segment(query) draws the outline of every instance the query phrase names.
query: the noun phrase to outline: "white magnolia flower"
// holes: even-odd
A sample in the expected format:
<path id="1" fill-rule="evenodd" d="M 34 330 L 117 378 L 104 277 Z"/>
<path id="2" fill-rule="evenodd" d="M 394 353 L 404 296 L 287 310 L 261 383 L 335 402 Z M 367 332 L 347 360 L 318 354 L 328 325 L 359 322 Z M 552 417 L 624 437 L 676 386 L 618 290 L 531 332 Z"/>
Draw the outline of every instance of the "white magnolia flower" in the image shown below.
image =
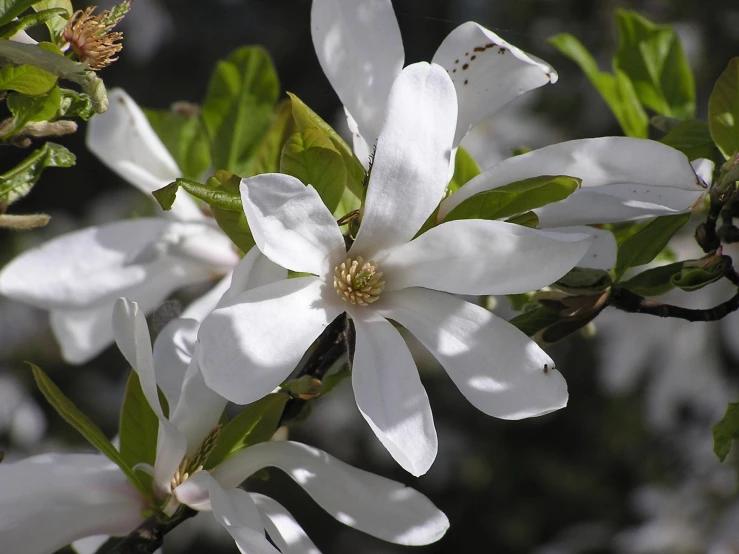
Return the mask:
<path id="1" fill-rule="evenodd" d="M 360 231 L 348 253 L 340 229 L 314 189 L 287 175 L 266 174 L 241 181 L 242 202 L 259 250 L 278 265 L 313 276 L 285 280 L 241 294 L 230 305 L 216 310 L 204 321 L 199 334 L 202 371 L 209 386 L 235 403 L 248 404 L 267 394 L 288 376 L 310 345 L 336 316 L 346 311 L 353 319 L 357 334 L 353 370 L 353 388 L 360 411 L 391 454 L 407 470 L 417 476 L 426 472 L 436 456 L 437 441 L 429 403 L 407 346 L 389 319 L 405 327 L 436 356 L 465 396 L 485 414 L 514 420 L 539 415 L 565 406 L 567 398 L 566 384 L 560 373 L 542 370 L 553 361 L 521 332 L 484 309 L 452 295 L 508 294 L 534 290 L 556 281 L 580 260 L 591 242 L 589 236 L 548 233 L 498 221 L 462 220 L 444 223 L 412 240 L 443 196 L 456 119 L 454 89 L 446 72 L 439 66 L 422 63 L 405 68 L 392 89 L 368 187 Z"/>
<path id="2" fill-rule="evenodd" d="M 243 480 L 265 467 L 277 467 L 290 475 L 325 509 L 343 523 L 389 541 L 413 546 L 437 541 L 449 526 L 447 518 L 424 496 L 400 484 L 351 467 L 314 448 L 291 442 L 258 444 L 233 456 L 210 473 L 198 470 L 198 450 L 220 418 L 226 401 L 205 386 L 194 353 L 198 320 L 176 319 L 159 334 L 153 353 L 144 315 L 135 303 L 121 299 L 116 303 L 114 327 L 119 348 L 138 374 L 145 397 L 159 419 L 156 460 L 153 468 L 154 492 L 171 513 L 181 502 L 199 510 L 209 510 L 232 536 L 243 553 L 278 553 L 265 537 L 265 530 L 283 554 L 298 552 L 318 552 L 288 512 L 273 499 L 236 488 Z M 40 456 L 0 466 L 0 540 L 7 551 L 28 554 L 48 554 L 73 541 L 80 552 L 92 552 L 109 535 L 127 534 L 143 521 L 146 502 L 116 465 L 100 454 L 61 454 Z M 286 273 L 253 249 L 236 269 L 230 288 L 221 300 L 228 303 L 230 294 L 285 278 Z M 162 390 L 172 410 L 170 418 L 163 415 L 156 386 Z M 184 471 L 194 472 L 190 479 L 183 475 Z"/>
<path id="3" fill-rule="evenodd" d="M 64 358 L 71 363 L 82 363 L 92 358 L 113 341 L 112 310 L 116 298 L 124 296 L 137 302 L 146 313 L 153 311 L 174 291 L 184 286 L 206 281 L 228 272 L 239 261 L 231 242 L 212 219 L 203 215 L 194 200 L 186 195 L 179 195 L 172 209 L 160 216 L 121 221 L 84 229 L 61 236 L 20 255 L 0 272 L 0 293 L 50 311 L 51 326 L 61 346 Z M 116 88 L 109 93 L 110 107 L 105 114 L 95 116 L 90 122 L 87 137 L 88 147 L 110 168 L 139 189 L 148 194 L 181 176 L 180 170 L 149 124 L 141 110 L 125 92 Z"/>
<path id="4" fill-rule="evenodd" d="M 535 210 L 542 228 L 558 228 L 563 232 L 572 232 L 571 226 L 616 222 L 686 211 L 701 195 L 705 186 L 694 174 L 685 156 L 674 149 L 653 141 L 620 137 L 606 137 L 564 142 L 505 160 L 491 167 L 443 201 L 439 213 L 440 220 L 464 200 L 475 194 L 525 179 L 542 175 L 568 175 L 582 179 L 582 186 L 567 199 Z M 372 145 L 376 143 L 392 83 L 404 65 L 404 52 L 399 29 L 390 0 L 313 0 L 311 17 L 313 42 L 320 64 L 344 106 L 353 136 L 354 150 L 360 160 L 368 161 Z M 557 73 L 550 65 L 508 43 L 491 31 L 473 22 L 467 22 L 454 29 L 439 46 L 432 60 L 446 69 L 455 87 L 459 110 L 453 145 L 457 146 L 470 129 L 522 94 L 557 80 Z M 615 262 L 615 243 L 613 238 L 602 233 L 580 265 L 604 269 Z M 576 228 L 575 232 L 598 233 L 591 229 Z"/>

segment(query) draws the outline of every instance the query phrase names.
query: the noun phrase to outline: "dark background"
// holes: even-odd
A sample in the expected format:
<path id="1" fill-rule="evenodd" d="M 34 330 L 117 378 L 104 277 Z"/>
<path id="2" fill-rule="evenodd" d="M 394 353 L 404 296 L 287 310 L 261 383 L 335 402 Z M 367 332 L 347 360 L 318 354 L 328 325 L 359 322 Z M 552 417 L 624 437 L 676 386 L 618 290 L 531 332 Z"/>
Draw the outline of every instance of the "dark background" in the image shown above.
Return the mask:
<path id="1" fill-rule="evenodd" d="M 383 450 L 357 412 L 347 383 L 333 396 L 318 402 L 308 423 L 293 430 L 291 437 L 320 447 L 353 465 L 402 481 L 426 493 L 448 516 L 452 525 L 444 540 L 416 552 L 588 553 L 623 552 L 739 552 L 739 536 L 730 551 L 711 550 L 723 535 L 711 522 L 724 521 L 736 504 L 734 481 L 714 475 L 733 475 L 733 466 L 721 469 L 716 461 L 694 456 L 710 447 L 710 426 L 724 406 L 702 411 L 701 380 L 685 388 L 696 395 L 677 399 L 669 425 L 654 426 L 647 416 L 654 377 L 670 383 L 669 367 L 662 367 L 656 354 L 643 356 L 638 362 L 644 370 L 627 391 L 604 387 L 602 346 L 634 320 L 615 318 L 595 338 L 573 337 L 551 351 L 570 386 L 570 406 L 552 415 L 519 423 L 491 419 L 470 406 L 441 371 L 431 366 L 423 372 L 440 438 L 440 456 L 428 475 L 416 480 L 401 471 Z M 519 111 L 522 118 L 533 118 L 558 140 L 621 133 L 607 108 L 574 64 L 560 56 L 545 40 L 562 31 L 576 35 L 607 70 L 615 45 L 615 8 L 634 9 L 655 22 L 676 24 L 696 75 L 699 117 L 704 117 L 712 84 L 732 56 L 739 55 L 739 6 L 732 0 L 692 1 L 497 0 L 393 1 L 404 40 L 407 63 L 430 59 L 439 43 L 457 24 L 474 19 L 510 42 L 552 63 L 561 77 L 556 85 L 545 87 Z M 119 61 L 101 73 L 108 87 L 122 86 L 144 107 L 163 108 L 180 99 L 198 103 L 204 96 L 213 64 L 241 45 L 262 44 L 273 56 L 284 91 L 294 92 L 327 120 L 339 122 L 340 105 L 316 59 L 310 37 L 308 0 L 160 2 L 164 19 L 156 17 L 152 0 L 137 0 L 124 29 L 125 45 Z M 61 448 L 86 449 L 80 438 L 46 407 L 21 362 L 27 358 L 42 366 L 63 389 L 109 433 L 114 435 L 126 369 L 122 356 L 113 348 L 83 367 L 68 367 L 61 361 L 42 312 L 2 299 L 0 303 L 0 378 L 0 445 L 11 458 Z M 28 198 L 14 206 L 16 212 L 47 211 L 54 217 L 51 227 L 24 235 L 0 231 L 0 265 L 25 248 L 56 233 L 145 209 L 146 201 L 85 150 L 83 130 L 61 142 L 79 156 L 76 168 L 48 171 Z M 323 553 L 408 551 L 346 528 L 315 507 L 306 494 L 286 477 L 275 472 L 268 483 L 256 483 L 289 508 Z M 674 537 L 693 525 L 697 545 L 679 538 L 671 545 L 648 550 L 625 543 L 623 530 L 643 524 L 645 515 L 633 498 L 648 486 L 677 494 L 698 487 L 702 510 L 675 519 Z M 710 370 L 732 395 L 738 362 L 731 356 L 733 336 L 720 338 L 720 325 L 695 324 L 712 340 L 698 344 L 708 353 L 693 369 L 697 374 Z M 234 544 L 207 521 L 178 532 L 166 553 L 237 552 Z M 649 321 L 643 342 L 669 351 L 674 329 L 658 320 Z M 48 420 L 46 431 L 29 437 L 18 420 L 18 398 L 35 407 L 36 421 Z M 527 134 L 521 123 L 521 138 L 493 137 L 507 147 L 541 144 L 542 134 Z M 9 166 L 24 153 L 2 146 L 2 167 Z M 517 129 L 515 115 L 502 129 Z M 651 511 L 664 519 L 667 507 Z M 624 349 L 640 347 L 626 342 Z"/>

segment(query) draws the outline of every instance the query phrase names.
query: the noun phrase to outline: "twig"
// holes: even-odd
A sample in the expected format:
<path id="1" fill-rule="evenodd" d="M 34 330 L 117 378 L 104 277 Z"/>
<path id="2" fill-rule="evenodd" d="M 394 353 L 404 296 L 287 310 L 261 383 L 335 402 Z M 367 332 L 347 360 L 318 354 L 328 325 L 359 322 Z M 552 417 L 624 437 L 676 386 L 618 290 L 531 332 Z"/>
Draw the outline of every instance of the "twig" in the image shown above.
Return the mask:
<path id="1" fill-rule="evenodd" d="M 704 309 L 690 309 L 663 303 L 647 299 L 623 288 L 613 288 L 607 301 L 607 305 L 626 312 L 648 314 L 662 317 L 677 318 L 693 322 L 710 321 L 716 321 L 739 309 L 739 291 L 730 299 L 712 308 Z"/>
<path id="2" fill-rule="evenodd" d="M 157 515 L 152 515 L 120 541 L 115 544 L 106 543 L 97 554 L 152 554 L 162 546 L 164 536 L 185 521 L 195 516 L 198 512 L 188 507 L 182 507 L 173 518 L 165 521 L 161 520 Z"/>

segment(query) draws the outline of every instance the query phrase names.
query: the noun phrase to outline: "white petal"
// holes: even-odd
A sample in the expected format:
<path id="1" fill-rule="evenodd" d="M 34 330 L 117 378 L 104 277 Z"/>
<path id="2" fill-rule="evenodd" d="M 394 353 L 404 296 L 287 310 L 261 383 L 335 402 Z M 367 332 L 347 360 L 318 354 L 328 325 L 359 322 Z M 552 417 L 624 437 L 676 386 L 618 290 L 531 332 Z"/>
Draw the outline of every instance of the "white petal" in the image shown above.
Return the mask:
<path id="1" fill-rule="evenodd" d="M 167 149 L 155 133 L 144 114 L 132 98 L 122 89 L 108 90 L 109 108 L 104 114 L 97 114 L 88 124 L 86 143 L 88 147 L 101 161 L 131 184 L 148 194 L 182 176 L 181 171 Z M 193 200 L 184 194 L 179 194 L 173 210 L 185 219 L 198 219 L 203 217 Z"/>
<path id="2" fill-rule="evenodd" d="M 187 446 L 185 437 L 165 417 L 160 403 L 154 370 L 152 350 L 148 328 L 144 314 L 136 303 L 122 298 L 115 303 L 113 318 L 113 325 L 115 340 L 121 352 L 138 375 L 142 391 L 152 410 L 159 420 L 159 428 L 154 480 L 161 491 L 169 491 L 169 483 L 185 452 Z"/>
<path id="3" fill-rule="evenodd" d="M 311 27 L 313 43 L 322 68 L 341 101 L 358 123 L 361 135 L 372 143 L 378 138 L 387 100 L 393 82 L 403 67 L 404 53 L 400 32 L 390 0 L 314 0 L 311 13 Z"/>
<path id="4" fill-rule="evenodd" d="M 173 244 L 167 252 L 177 256 L 194 260 L 212 268 L 214 272 L 225 272 L 237 265 L 240 259 L 231 240 L 214 223 L 208 222 L 187 222 L 172 225 L 170 234 L 164 238 Z"/>
<path id="5" fill-rule="evenodd" d="M 225 490 L 216 480 L 211 478 L 208 482 L 208 489 L 213 516 L 230 534 L 243 554 L 280 554 L 270 543 L 266 538 L 258 509 L 251 497 L 246 491 L 236 488 Z"/>
<path id="6" fill-rule="evenodd" d="M 581 260 L 576 264 L 580 267 L 596 269 L 608 270 L 614 267 L 616 261 L 617 245 L 615 238 L 612 232 L 594 227 L 586 226 L 574 226 L 570 227 L 557 227 L 553 229 L 559 234 L 563 233 L 588 234 L 594 238 L 588 250 Z"/>
<path id="7" fill-rule="evenodd" d="M 250 493 L 262 517 L 262 522 L 269 536 L 279 549 L 282 554 L 320 554 L 320 552 L 310 539 L 302 528 L 287 510 L 278 502 L 266 496 L 256 493 Z"/>
<path id="8" fill-rule="evenodd" d="M 29 44 L 34 45 L 38 44 L 38 42 L 29 36 L 25 31 L 21 30 L 9 37 L 9 40 L 25 44 Z"/>
<path id="9" fill-rule="evenodd" d="M 124 267 L 138 256 L 164 232 L 168 225 L 167 220 L 159 218 L 142 218 L 135 220 L 121 221 L 98 227 L 92 227 L 64 235 L 27 251 L 5 266 L 0 275 L 0 293 L 10 297 L 45 309 L 58 308 L 86 308 L 93 302 L 133 283 L 139 283 L 145 277 L 139 265 Z"/>
<path id="10" fill-rule="evenodd" d="M 473 22 L 467 22 L 454 29 L 444 40 L 433 57 L 433 62 L 442 65 L 449 73 L 456 88 L 459 105 L 459 117 L 454 145 L 458 145 L 470 129 L 522 94 L 551 82 L 557 82 L 557 74 L 550 65 L 508 43 L 491 31 Z"/>
<path id="11" fill-rule="evenodd" d="M 715 163 L 711 160 L 702 158 L 691 161 L 690 163 L 696 174 L 702 181 L 706 185 L 711 185 L 713 182 L 713 175 L 715 167 Z"/>
<path id="12" fill-rule="evenodd" d="M 159 333 L 153 346 L 153 360 L 157 384 L 166 398 L 171 413 L 179 400 L 186 373 L 192 359 L 197 341 L 197 335 L 200 324 L 197 320 L 186 318 L 176 318 L 169 322 Z"/>
<path id="13" fill-rule="evenodd" d="M 74 541 L 71 545 L 72 549 L 78 554 L 96 554 L 102 545 L 109 540 L 110 536 L 108 535 L 96 535 L 94 536 L 88 537 Z"/>
<path id="14" fill-rule="evenodd" d="M 340 522 L 387 541 L 407 545 L 421 545 L 435 542 L 445 533 L 449 525 L 447 518 L 424 496 L 412 489 L 401 484 L 349 466 L 324 452 L 306 445 L 289 441 L 261 443 L 239 452 L 214 469 L 213 476 L 226 487 L 234 486 L 259 469 L 270 466 L 276 467 L 284 471 L 303 487 L 317 503 Z"/>
<path id="15" fill-rule="evenodd" d="M 420 63 L 406 67 L 395 81 L 391 90 L 385 119 L 378 141 L 367 192 L 361 226 L 352 250 L 368 259 L 374 257 L 378 252 L 411 240 L 439 203 L 446 188 L 456 117 L 456 95 L 450 78 L 440 66 Z"/>
<path id="16" fill-rule="evenodd" d="M 347 109 L 345 107 L 345 113 L 347 120 L 347 125 L 352 137 L 352 144 L 354 153 L 357 158 L 362 164 L 365 170 L 369 169 L 369 163 L 373 150 L 361 134 L 357 123 Z"/>
<path id="17" fill-rule="evenodd" d="M 549 356 L 521 331 L 484 309 L 451 295 L 417 288 L 394 292 L 386 292 L 377 304 L 382 303 L 377 309 L 383 315 L 398 322 L 410 331 L 434 356 L 444 367 L 458 388 L 473 405 L 486 414 L 505 419 L 521 419 L 545 414 L 564 407 L 567 402 L 567 389 L 565 381 Z"/>
<path id="18" fill-rule="evenodd" d="M 587 251 L 592 240 L 588 235 L 552 233 L 503 222 L 471 219 L 450 221 L 433 228 L 411 242 L 394 249 L 385 260 L 377 260 L 386 284 L 385 290 L 398 290 L 410 287 L 422 287 L 459 294 L 510 294 L 528 292 L 551 284 L 564 275 L 581 260 Z"/>
<path id="19" fill-rule="evenodd" d="M 352 371 L 352 383 L 357 404 L 361 413 L 379 439 L 398 463 L 407 471 L 416 476 L 424 475 L 433 463 L 439 448 L 429 401 L 420 379 L 415 363 L 403 339 L 393 325 L 370 309 L 360 308 L 350 311 L 356 330 L 356 346 Z"/>
<path id="20" fill-rule="evenodd" d="M 113 342 L 112 315 L 115 298 L 120 295 L 138 303 L 141 310 L 146 314 L 153 312 L 177 288 L 200 280 L 200 270 L 195 267 L 194 280 L 189 274 L 188 265 L 172 260 L 162 260 L 152 264 L 139 266 L 145 276 L 143 281 L 127 288 L 115 291 L 116 296 L 96 302 L 92 307 L 79 309 L 53 310 L 50 315 L 51 327 L 61 347 L 64 359 L 70 363 L 76 364 L 85 363 L 94 357 Z"/>
<path id="21" fill-rule="evenodd" d="M 289 375 L 310 345 L 344 308 L 334 290 L 314 276 L 281 281 L 247 291 L 236 297 L 230 305 L 215 310 L 202 324 L 199 334 L 200 348 L 199 362 L 207 385 L 230 401 L 240 404 L 249 404 L 268 394 Z"/>
<path id="22" fill-rule="evenodd" d="M 550 204 L 536 210 L 542 228 L 616 222 L 686 211 L 704 192 L 704 186 L 695 174 L 686 156 L 675 149 L 654 141 L 624 137 L 603 137 L 564 142 L 506 159 L 488 169 L 467 183 L 442 203 L 439 215 L 444 217 L 464 200 L 475 194 L 528 178 L 543 175 L 567 175 L 582 179 L 582 187 L 563 201 Z"/>
<path id="23" fill-rule="evenodd" d="M 186 437 L 187 447 L 186 455 L 191 456 L 195 454 L 206 437 L 218 423 L 227 404 L 227 400 L 215 392 L 206 385 L 199 367 L 198 362 L 194 359 L 191 363 L 184 378 L 181 396 L 170 416 L 170 422 Z"/>
<path id="24" fill-rule="evenodd" d="M 242 292 L 279 281 L 287 279 L 288 275 L 287 270 L 281 267 L 262 254 L 256 246 L 248 252 L 235 268 L 229 286 L 216 306 L 223 307 L 229 304 Z"/>
<path id="25" fill-rule="evenodd" d="M 3 462 L 0 466 L 0 531 L 3 552 L 30 554 L 49 554 L 78 539 L 100 534 L 122 535 L 132 530 L 145 518 L 140 514 L 146 503 L 118 467 L 100 454 L 50 454 L 29 458 L 13 463 Z"/>
<path id="26" fill-rule="evenodd" d="M 325 275 L 345 256 L 345 243 L 337 224 L 313 187 L 304 185 L 294 177 L 280 174 L 265 174 L 241 180 L 241 192 L 243 205 L 250 228 L 257 245 L 264 255 L 277 264 L 293 271 Z"/>

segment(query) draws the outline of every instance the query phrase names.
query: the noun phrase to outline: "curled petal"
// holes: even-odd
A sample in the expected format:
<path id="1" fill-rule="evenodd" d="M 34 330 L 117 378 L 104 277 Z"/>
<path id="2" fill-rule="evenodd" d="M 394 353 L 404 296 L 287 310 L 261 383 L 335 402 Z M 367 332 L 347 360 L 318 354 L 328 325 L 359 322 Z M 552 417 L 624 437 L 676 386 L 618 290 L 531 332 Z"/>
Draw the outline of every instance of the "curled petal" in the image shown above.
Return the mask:
<path id="1" fill-rule="evenodd" d="M 489 415 L 504 419 L 521 419 L 545 414 L 564 407 L 568 398 L 565 380 L 555 367 L 551 358 L 523 333 L 510 324 L 482 308 L 451 295 L 419 288 L 385 293 L 375 305 L 382 315 L 403 325 L 426 347 L 443 366 L 461 392 L 475 407 Z"/>
<path id="2" fill-rule="evenodd" d="M 312 542 L 303 529 L 292 516 L 281 504 L 269 497 L 256 493 L 251 493 L 251 497 L 255 503 L 262 518 L 262 522 L 269 536 L 279 549 L 282 554 L 320 554 L 320 552 Z"/>
<path id="3" fill-rule="evenodd" d="M 394 83 L 389 95 L 387 112 L 378 142 L 368 186 L 361 226 L 351 252 L 371 260 L 380 252 L 411 240 L 440 202 L 447 186 L 453 135 L 456 122 L 456 96 L 450 78 L 440 66 L 419 62 L 404 69 Z"/>
<path id="4" fill-rule="evenodd" d="M 387 99 L 393 82 L 403 67 L 404 53 L 400 32 L 390 0 L 313 0 L 311 14 L 311 30 L 314 47 L 322 68 L 341 101 L 356 121 L 360 134 L 373 144 L 380 133 L 380 124 L 384 116 Z"/>
<path id="5" fill-rule="evenodd" d="M 243 180 L 240 186 L 244 210 L 257 246 L 262 253 L 275 263 L 290 270 L 326 276 L 343 258 L 346 251 L 343 237 L 336 222 L 313 187 L 304 185 L 294 177 L 280 174 L 265 174 Z"/>
<path id="6" fill-rule="evenodd" d="M 14 463 L 5 462 L 0 465 L 0 532 L 3 551 L 10 553 L 45 554 L 55 551 L 76 540 L 99 534 L 119 535 L 128 533 L 143 521 L 142 510 L 145 506 L 144 500 L 118 467 L 104 456 L 96 454 L 48 454 L 25 459 Z"/>
<path id="7" fill-rule="evenodd" d="M 463 201 L 478 193 L 539 175 L 566 175 L 582 179 L 581 188 L 563 201 L 552 203 L 535 210 L 542 228 L 616 222 L 686 211 L 703 194 L 705 186 L 695 173 L 686 156 L 679 151 L 655 141 L 625 137 L 604 137 L 563 142 L 504 160 L 485 171 L 467 183 L 441 204 L 438 217 L 442 218 Z"/>
<path id="8" fill-rule="evenodd" d="M 429 401 L 418 374 L 417 368 L 405 342 L 393 325 L 373 311 L 360 308 L 351 311 L 356 331 L 356 344 L 352 372 L 352 383 L 357 404 L 361 413 L 377 436 L 393 457 L 405 470 L 416 476 L 426 473 L 435 459 L 438 448 L 438 443 Z"/>
<path id="9" fill-rule="evenodd" d="M 383 260 L 378 260 L 386 281 L 386 290 L 398 290 L 410 287 L 422 287 L 459 294 L 505 294 L 522 293 L 548 286 L 564 275 L 582 259 L 593 239 L 583 234 L 551 233 L 504 222 L 471 219 L 449 221 L 431 229 L 414 240 L 395 249 Z"/>
<path id="10" fill-rule="evenodd" d="M 387 541 L 405 545 L 421 545 L 435 542 L 444 535 L 449 525 L 447 518 L 427 498 L 416 491 L 401 484 L 349 466 L 324 452 L 306 445 L 289 441 L 261 443 L 241 451 L 215 468 L 212 475 L 225 487 L 234 486 L 261 468 L 273 466 L 283 470 L 305 489 L 317 503 L 340 522 Z"/>
<path id="11" fill-rule="evenodd" d="M 557 74 L 550 65 L 508 43 L 494 33 L 474 22 L 466 22 L 455 29 L 445 38 L 432 60 L 447 70 L 456 88 L 459 105 L 459 116 L 454 144 L 458 145 L 470 129 L 522 94 L 551 82 L 557 82 Z"/>

